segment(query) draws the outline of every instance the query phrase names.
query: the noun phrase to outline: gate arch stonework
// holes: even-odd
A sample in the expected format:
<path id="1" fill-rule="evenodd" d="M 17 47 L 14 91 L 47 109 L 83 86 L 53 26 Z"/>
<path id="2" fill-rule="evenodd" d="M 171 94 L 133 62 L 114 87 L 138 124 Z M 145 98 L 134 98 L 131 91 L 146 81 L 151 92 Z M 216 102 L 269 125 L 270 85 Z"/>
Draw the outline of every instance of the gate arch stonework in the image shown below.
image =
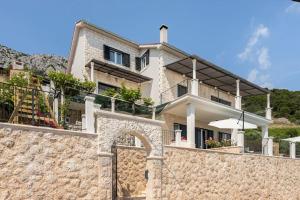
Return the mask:
<path id="1" fill-rule="evenodd" d="M 98 139 L 98 144 L 99 166 L 100 166 L 99 173 L 99 185 L 101 193 L 101 199 L 112 199 L 112 183 L 113 179 L 112 172 L 112 155 L 111 148 L 116 140 L 120 135 L 128 133 L 137 137 L 142 141 L 148 154 L 147 161 L 147 168 L 149 172 L 148 180 L 146 188 L 146 199 L 148 200 L 161 199 L 161 174 L 163 149 L 162 142 L 162 128 L 163 122 L 155 120 L 141 118 L 133 116 L 110 112 L 102 111 L 95 112 L 97 120 L 96 120 Z"/>

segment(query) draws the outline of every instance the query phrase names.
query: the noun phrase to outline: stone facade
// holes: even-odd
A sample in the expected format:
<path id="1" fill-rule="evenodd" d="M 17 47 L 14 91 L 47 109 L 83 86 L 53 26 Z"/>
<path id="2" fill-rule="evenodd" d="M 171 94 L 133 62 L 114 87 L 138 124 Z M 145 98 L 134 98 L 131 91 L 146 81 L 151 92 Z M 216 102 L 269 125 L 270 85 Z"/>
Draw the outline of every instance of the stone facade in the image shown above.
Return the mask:
<path id="1" fill-rule="evenodd" d="M 44 132 L 27 129 L 25 131 L 22 126 L 15 128 L 5 128 L 1 127 L 0 132 L 0 199 L 95 199 L 99 198 L 100 189 L 98 183 L 98 161 L 96 140 L 96 136 L 91 134 L 78 134 L 63 132 L 63 133 L 51 130 Z"/>
<path id="2" fill-rule="evenodd" d="M 182 200 L 188 199 L 192 200 L 197 199 L 270 199 L 280 199 L 298 200 L 300 197 L 300 192 L 299 188 L 300 182 L 300 160 L 296 160 L 284 158 L 262 156 L 258 155 L 247 155 L 217 152 L 213 151 L 181 148 L 168 147 L 165 148 L 162 189 L 163 199 Z"/>

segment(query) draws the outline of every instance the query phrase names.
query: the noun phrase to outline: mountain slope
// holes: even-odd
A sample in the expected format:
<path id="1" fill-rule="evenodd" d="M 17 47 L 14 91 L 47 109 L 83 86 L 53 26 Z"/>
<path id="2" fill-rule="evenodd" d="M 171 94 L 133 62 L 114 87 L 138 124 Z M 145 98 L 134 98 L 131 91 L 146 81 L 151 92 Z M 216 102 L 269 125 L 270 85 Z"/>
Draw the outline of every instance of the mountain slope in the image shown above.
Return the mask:
<path id="1" fill-rule="evenodd" d="M 39 72 L 43 74 L 47 69 L 47 68 L 51 67 L 56 70 L 61 71 L 65 71 L 67 67 L 67 61 L 64 57 L 52 55 L 47 55 L 43 54 L 39 55 L 31 55 L 11 49 L 11 48 L 4 46 L 0 44 L 0 67 L 5 67 L 12 63 L 14 61 L 18 61 L 24 63 L 24 66 L 35 71 Z"/>
<path id="2" fill-rule="evenodd" d="M 273 117 L 278 118 L 286 118 L 293 122 L 297 124 L 300 124 L 300 91 L 291 91 L 284 89 L 274 89 L 272 90 L 271 91 L 271 104 L 273 115 Z M 243 108 L 248 111 L 255 113 L 260 114 L 265 110 L 266 104 L 266 95 L 262 96 L 255 96 L 245 97 L 243 100 Z"/>

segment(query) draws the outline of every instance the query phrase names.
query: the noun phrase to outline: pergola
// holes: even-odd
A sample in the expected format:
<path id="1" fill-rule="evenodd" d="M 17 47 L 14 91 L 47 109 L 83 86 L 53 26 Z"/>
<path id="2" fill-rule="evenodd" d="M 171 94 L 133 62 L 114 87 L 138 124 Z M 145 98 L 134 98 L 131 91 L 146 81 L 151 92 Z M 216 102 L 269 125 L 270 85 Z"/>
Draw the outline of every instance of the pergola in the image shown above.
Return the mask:
<path id="1" fill-rule="evenodd" d="M 228 92 L 235 95 L 239 95 L 236 90 L 237 84 L 237 80 L 239 80 L 239 87 L 240 95 L 243 96 L 257 95 L 268 94 L 269 92 L 268 90 L 252 83 L 243 78 L 236 75 L 222 68 L 199 57 L 194 55 L 172 63 L 165 66 L 164 67 L 170 70 L 183 74 L 187 77 L 194 79 L 196 79 L 201 83 L 205 83 L 205 84 L 219 89 L 225 92 Z"/>

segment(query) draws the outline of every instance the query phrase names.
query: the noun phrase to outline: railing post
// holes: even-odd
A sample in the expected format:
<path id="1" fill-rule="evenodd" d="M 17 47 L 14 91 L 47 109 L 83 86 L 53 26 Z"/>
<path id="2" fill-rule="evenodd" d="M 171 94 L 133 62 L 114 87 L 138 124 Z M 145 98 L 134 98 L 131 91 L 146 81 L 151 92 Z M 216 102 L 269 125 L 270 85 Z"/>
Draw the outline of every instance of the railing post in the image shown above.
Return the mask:
<path id="1" fill-rule="evenodd" d="M 156 118 L 156 107 L 154 105 L 152 108 L 152 119 L 155 120 Z"/>
<path id="2" fill-rule="evenodd" d="M 176 146 L 181 146 L 181 134 L 182 130 L 175 130 L 175 142 Z"/>
<path id="3" fill-rule="evenodd" d="M 91 133 L 95 133 L 95 124 L 94 105 L 95 97 L 90 96 L 86 96 L 85 99 L 85 109 L 86 131 Z"/>
<path id="4" fill-rule="evenodd" d="M 34 107 L 35 102 L 34 101 L 35 93 L 35 89 L 32 89 L 32 103 L 31 107 L 32 111 L 32 125 L 34 126 L 35 125 L 35 121 L 34 116 L 35 118 L 34 113 L 34 109 L 35 105 Z"/>
<path id="5" fill-rule="evenodd" d="M 160 104 L 162 104 L 162 92 L 160 95 Z"/>
<path id="6" fill-rule="evenodd" d="M 111 99 L 111 112 L 115 112 L 115 99 L 113 96 Z"/>

